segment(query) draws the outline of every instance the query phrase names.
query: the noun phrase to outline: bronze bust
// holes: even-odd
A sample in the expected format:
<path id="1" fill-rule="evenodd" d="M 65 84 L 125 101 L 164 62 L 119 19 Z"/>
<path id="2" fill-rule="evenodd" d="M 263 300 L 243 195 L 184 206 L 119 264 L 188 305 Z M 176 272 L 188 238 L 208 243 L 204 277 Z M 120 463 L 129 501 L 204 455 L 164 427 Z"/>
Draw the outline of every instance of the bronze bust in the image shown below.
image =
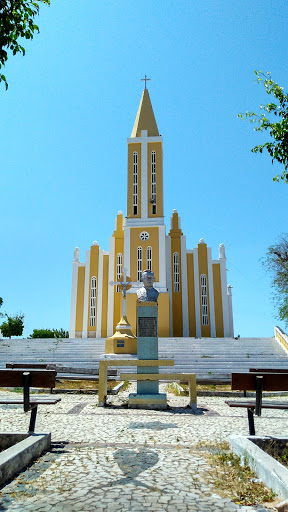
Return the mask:
<path id="1" fill-rule="evenodd" d="M 144 270 L 142 274 L 142 276 L 143 286 L 137 292 L 138 301 L 149 301 L 156 302 L 158 298 L 159 293 L 153 286 L 154 281 L 155 281 L 154 273 L 152 271 L 148 270 Z"/>

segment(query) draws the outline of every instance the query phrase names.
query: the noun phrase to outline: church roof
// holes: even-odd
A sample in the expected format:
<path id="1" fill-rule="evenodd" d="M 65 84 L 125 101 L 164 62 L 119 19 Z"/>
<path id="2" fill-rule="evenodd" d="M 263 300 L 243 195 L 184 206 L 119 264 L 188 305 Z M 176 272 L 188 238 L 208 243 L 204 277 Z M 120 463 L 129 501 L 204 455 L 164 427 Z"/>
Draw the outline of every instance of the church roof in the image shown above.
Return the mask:
<path id="1" fill-rule="evenodd" d="M 144 88 L 142 96 L 140 103 L 137 114 L 132 132 L 131 137 L 141 137 L 141 130 L 148 130 L 148 136 L 159 136 L 159 133 L 152 106 L 149 94 L 148 89 Z"/>

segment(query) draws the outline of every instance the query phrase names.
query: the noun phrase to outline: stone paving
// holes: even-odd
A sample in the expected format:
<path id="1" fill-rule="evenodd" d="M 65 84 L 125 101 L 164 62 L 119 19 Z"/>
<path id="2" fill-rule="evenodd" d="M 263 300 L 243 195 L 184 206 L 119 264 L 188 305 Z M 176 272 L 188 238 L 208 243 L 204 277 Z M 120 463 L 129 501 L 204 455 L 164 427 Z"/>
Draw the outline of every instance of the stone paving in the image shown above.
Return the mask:
<path id="1" fill-rule="evenodd" d="M 200 512 L 217 511 L 230 512 L 238 510 L 244 512 L 269 510 L 263 506 L 246 507 L 237 505 L 228 499 L 224 499 L 219 496 L 209 481 L 209 465 L 197 445 L 200 441 L 224 441 L 232 433 L 248 435 L 246 410 L 228 408 L 223 397 L 202 397 L 198 399 L 199 414 L 195 416 L 187 406 L 187 397 L 174 397 L 168 394 L 170 409 L 166 411 L 136 410 L 126 408 L 127 391 L 109 398 L 110 405 L 106 408 L 97 408 L 97 395 L 61 395 L 62 401 L 54 406 L 40 406 L 36 426 L 36 432 L 51 432 L 53 444 L 51 449 L 0 491 L 0 511 L 14 512 L 27 511 L 44 512 L 145 511 L 196 511 Z M 256 434 L 283 434 L 287 425 L 287 412 L 264 410 L 263 417 L 255 419 Z M 0 406 L 1 432 L 26 432 L 29 419 L 18 406 Z M 11 393 L 1 391 L 1 396 Z"/>

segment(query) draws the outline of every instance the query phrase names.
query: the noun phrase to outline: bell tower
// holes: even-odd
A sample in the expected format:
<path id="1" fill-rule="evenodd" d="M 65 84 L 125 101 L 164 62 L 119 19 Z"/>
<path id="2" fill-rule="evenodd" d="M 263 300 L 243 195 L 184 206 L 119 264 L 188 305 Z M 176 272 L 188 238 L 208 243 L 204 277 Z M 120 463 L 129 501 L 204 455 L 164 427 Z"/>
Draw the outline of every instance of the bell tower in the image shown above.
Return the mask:
<path id="1" fill-rule="evenodd" d="M 159 133 L 146 83 L 146 78 L 145 85 L 132 132 L 131 137 L 127 139 L 128 145 L 128 175 L 127 198 L 127 225 L 159 225 L 164 223 L 163 219 L 164 215 L 163 208 L 163 157 L 162 138 Z"/>

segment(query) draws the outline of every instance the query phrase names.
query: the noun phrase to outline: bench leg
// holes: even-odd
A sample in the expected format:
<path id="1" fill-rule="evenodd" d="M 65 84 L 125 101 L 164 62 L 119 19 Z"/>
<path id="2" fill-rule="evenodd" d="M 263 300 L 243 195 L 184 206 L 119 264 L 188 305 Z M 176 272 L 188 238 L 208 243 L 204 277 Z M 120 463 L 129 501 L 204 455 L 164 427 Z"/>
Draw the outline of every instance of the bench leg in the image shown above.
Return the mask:
<path id="1" fill-rule="evenodd" d="M 106 403 L 107 395 L 107 365 L 104 361 L 100 361 L 99 366 L 99 381 L 98 402 L 98 406 L 100 407 L 104 407 Z"/>
<path id="2" fill-rule="evenodd" d="M 247 407 L 248 418 L 249 430 L 249 434 L 254 436 L 255 434 L 254 416 L 253 410 L 248 408 Z"/>
<path id="3" fill-rule="evenodd" d="M 31 413 L 30 418 L 29 428 L 28 432 L 30 433 L 34 433 L 36 420 L 37 412 L 37 405 L 31 409 Z"/>
<path id="4" fill-rule="evenodd" d="M 189 404 L 192 409 L 196 411 L 197 409 L 197 401 L 196 382 L 196 376 L 195 374 L 190 376 L 188 381 L 189 391 Z"/>

